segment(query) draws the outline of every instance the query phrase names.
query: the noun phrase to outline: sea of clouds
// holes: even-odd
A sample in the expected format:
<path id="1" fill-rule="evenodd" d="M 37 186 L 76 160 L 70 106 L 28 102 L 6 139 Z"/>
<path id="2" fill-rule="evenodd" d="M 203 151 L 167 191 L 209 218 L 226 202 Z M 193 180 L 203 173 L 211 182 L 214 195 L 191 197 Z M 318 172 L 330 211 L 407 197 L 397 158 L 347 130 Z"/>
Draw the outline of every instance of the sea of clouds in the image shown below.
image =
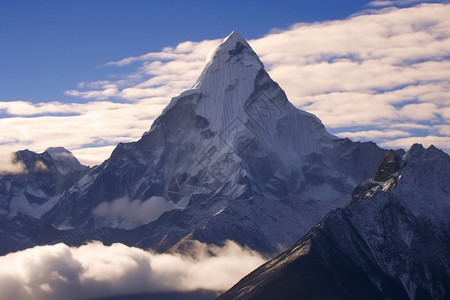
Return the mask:
<path id="1" fill-rule="evenodd" d="M 188 254 L 160 254 L 117 243 L 107 247 L 99 242 L 94 242 L 78 247 L 70 247 L 62 243 L 54 245 L 40 246 L 13 253 L 0 257 L 0 300 L 30 300 L 91 299 L 119 295 L 159 292 L 187 292 L 199 290 L 207 290 L 220 292 L 228 289 L 242 277 L 266 261 L 264 257 L 252 250 L 242 247 L 228 240 L 222 247 L 204 244 L 196 242 Z"/>

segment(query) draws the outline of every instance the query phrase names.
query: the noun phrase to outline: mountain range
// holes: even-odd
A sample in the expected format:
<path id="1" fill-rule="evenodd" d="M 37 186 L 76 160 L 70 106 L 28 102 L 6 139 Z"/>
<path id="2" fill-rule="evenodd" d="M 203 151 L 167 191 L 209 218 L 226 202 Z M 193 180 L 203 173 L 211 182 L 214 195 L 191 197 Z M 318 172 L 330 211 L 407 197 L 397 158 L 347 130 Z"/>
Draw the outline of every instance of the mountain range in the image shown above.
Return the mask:
<path id="1" fill-rule="evenodd" d="M 449 188 L 450 168 L 448 155 L 433 147 L 426 149 L 416 144 L 407 152 L 382 149 L 372 142 L 361 143 L 332 136 L 317 117 L 292 105 L 283 90 L 270 77 L 257 55 L 243 37 L 233 31 L 211 55 L 203 71 L 192 88 L 175 97 L 138 141 L 119 144 L 105 162 L 92 168 L 81 165 L 71 153 L 63 148 L 51 148 L 40 154 L 26 150 L 15 153 L 15 161 L 24 167 L 20 174 L 0 174 L 0 250 L 2 254 L 34 246 L 63 242 L 69 245 L 79 245 L 91 240 L 99 240 L 106 244 L 117 242 L 161 252 L 187 252 L 195 241 L 221 245 L 228 239 L 270 256 L 280 255 L 245 278 L 222 297 L 226 299 L 290 298 L 301 292 L 308 298 L 421 298 L 444 298 L 449 296 L 450 211 Z"/>

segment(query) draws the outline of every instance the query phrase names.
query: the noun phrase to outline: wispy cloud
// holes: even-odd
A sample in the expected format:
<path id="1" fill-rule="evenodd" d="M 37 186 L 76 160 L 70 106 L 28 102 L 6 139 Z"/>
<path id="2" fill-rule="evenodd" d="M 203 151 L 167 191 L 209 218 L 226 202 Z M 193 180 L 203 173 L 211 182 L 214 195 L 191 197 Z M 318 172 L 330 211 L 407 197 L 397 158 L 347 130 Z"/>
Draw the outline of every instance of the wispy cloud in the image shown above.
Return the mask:
<path id="1" fill-rule="evenodd" d="M 391 6 L 393 5 L 393 1 L 374 1 L 370 2 L 367 6 L 374 7 L 382 7 Z"/>
<path id="2" fill-rule="evenodd" d="M 87 99 L 92 98 L 94 98 L 100 100 L 104 100 L 110 98 L 119 96 L 119 92 L 117 88 L 114 84 L 108 84 L 103 86 L 103 89 L 99 90 L 82 91 L 74 90 L 69 90 L 65 91 L 65 94 L 69 96 L 79 97 Z"/>
<path id="3" fill-rule="evenodd" d="M 408 132 L 396 130 L 385 131 L 377 130 L 367 130 L 369 131 L 347 132 L 342 132 L 338 134 L 342 137 L 346 137 L 357 140 L 364 140 L 383 139 L 387 139 L 403 137 L 407 137 L 410 135 Z"/>
<path id="4" fill-rule="evenodd" d="M 100 223 L 109 227 L 127 229 L 132 229 L 155 220 L 161 216 L 164 212 L 175 209 L 182 209 L 173 203 L 161 197 L 154 196 L 144 201 L 135 200 L 131 201 L 126 197 L 115 199 L 110 202 L 103 202 L 93 209 L 92 213 L 96 218 L 97 227 Z"/>
<path id="5" fill-rule="evenodd" d="M 144 131 L 148 130 L 152 121 L 160 114 L 166 103 L 157 98 L 151 99 L 142 99 L 133 103 L 116 103 L 108 101 L 94 101 L 84 104 L 51 103 L 50 105 L 43 103 L 34 104 L 26 102 L 8 102 L 8 111 L 20 114 L 20 107 L 27 106 L 34 108 L 23 112 L 20 116 L 14 115 L 0 120 L 0 149 L 11 152 L 27 148 L 34 151 L 41 152 L 52 146 L 63 146 L 73 151 L 76 155 L 81 154 L 81 161 L 92 165 L 103 161 L 112 150 L 113 146 L 120 142 L 127 142 L 138 139 Z M 70 115 L 61 116 L 45 114 L 45 110 L 50 107 L 53 113 L 70 113 Z"/>
<path id="6" fill-rule="evenodd" d="M 356 138 L 365 136 L 387 147 L 401 146 L 408 148 L 407 142 L 433 141 L 437 146 L 450 151 L 448 147 L 450 139 L 438 126 L 450 123 L 447 112 L 450 106 L 450 21 L 447 16 L 450 12 L 450 4 L 423 4 L 417 6 L 401 9 L 396 8 L 355 16 L 345 20 L 310 24 L 298 24 L 288 30 L 271 34 L 259 40 L 251 41 L 252 46 L 261 56 L 262 61 L 267 65 L 273 78 L 285 89 L 289 98 L 297 107 L 316 114 L 332 132 L 341 136 L 346 135 Z M 398 132 L 398 128 L 402 128 L 403 136 Z M 286 55 L 275 49 L 283 49 Z M 408 5 L 402 2 L 397 4 Z"/>
<path id="7" fill-rule="evenodd" d="M 0 271 L 0 299 L 35 300 L 46 299 L 91 299 L 119 295 L 153 292 L 209 290 L 216 291 L 223 291 L 229 288 L 243 276 L 265 262 L 264 258 L 256 252 L 239 246 L 232 242 L 228 242 L 222 247 L 207 245 L 196 242 L 191 249 L 193 255 L 165 254 L 157 254 L 121 244 L 114 244 L 108 247 L 98 242 L 94 242 L 77 248 L 71 248 L 63 244 L 37 247 L 0 257 L 0 263 L 2 267 Z"/>
<path id="8" fill-rule="evenodd" d="M 14 153 L 4 153 L 0 152 L 0 175 L 8 175 L 12 174 L 15 175 L 19 174 L 23 174 L 27 172 L 26 167 L 23 163 L 22 161 L 18 160 L 16 154 Z"/>
<path id="9" fill-rule="evenodd" d="M 424 137 L 435 142 L 437 146 L 449 151 L 450 136 L 443 126 L 450 122 L 450 4 L 441 3 L 413 5 L 418 1 L 373 1 L 371 7 L 390 7 L 359 14 L 344 20 L 324 22 L 295 24 L 289 29 L 273 32 L 259 39 L 249 41 L 264 63 L 271 75 L 287 93 L 289 99 L 299 108 L 316 114 L 331 132 L 340 136 L 344 134 L 356 138 L 372 132 L 371 138 L 387 147 L 395 147 L 406 143 L 423 141 Z M 62 145 L 77 153 L 83 153 L 84 162 L 102 161 L 109 153 L 114 143 L 135 140 L 149 128 L 152 122 L 171 98 L 192 86 L 202 69 L 209 52 L 219 44 L 221 40 L 208 40 L 199 42 L 184 42 L 174 47 L 168 47 L 160 51 L 106 63 L 104 67 L 119 70 L 121 66 L 135 66 L 135 72 L 124 74 L 119 79 L 80 83 L 77 89 L 67 91 L 66 94 L 91 100 L 88 104 L 43 103 L 35 104 L 22 101 L 0 103 L 0 112 L 7 115 L 0 123 L 0 147 L 9 150 L 13 147 L 27 147 L 41 152 L 44 147 Z M 399 136 L 397 130 L 402 131 L 405 135 Z M 105 150 L 103 159 L 99 153 Z"/>
<path id="10" fill-rule="evenodd" d="M 402 138 L 388 141 L 380 143 L 380 146 L 388 148 L 398 148 L 409 149 L 410 146 L 415 143 L 421 143 L 424 147 L 428 147 L 431 145 L 438 145 L 444 149 L 450 149 L 450 139 L 447 137 L 429 135 L 427 136 L 415 136 L 406 138 Z"/>
<path id="11" fill-rule="evenodd" d="M 429 0 L 394 0 L 390 1 L 376 0 L 377 1 L 373 1 L 366 5 L 369 7 L 373 7 L 377 8 L 382 7 L 393 7 L 391 6 L 398 7 L 408 7 L 421 3 L 434 3 L 447 2 L 449 1 Z"/>

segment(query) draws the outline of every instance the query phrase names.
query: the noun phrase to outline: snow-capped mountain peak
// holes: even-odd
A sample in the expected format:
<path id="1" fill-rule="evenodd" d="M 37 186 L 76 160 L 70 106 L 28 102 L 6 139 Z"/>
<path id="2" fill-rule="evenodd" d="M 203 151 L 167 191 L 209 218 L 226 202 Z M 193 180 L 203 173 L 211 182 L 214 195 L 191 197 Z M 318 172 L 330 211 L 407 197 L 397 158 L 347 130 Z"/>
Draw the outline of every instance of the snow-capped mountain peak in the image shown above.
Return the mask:
<path id="1" fill-rule="evenodd" d="M 99 207 L 113 207 L 115 203 L 134 203 L 140 207 L 156 197 L 167 201 L 167 207 L 183 208 L 184 214 L 190 206 L 195 212 L 199 203 L 213 206 L 203 218 L 222 217 L 217 212 L 229 205 L 241 206 L 240 200 L 259 196 L 259 207 L 271 202 L 272 209 L 261 209 L 269 216 L 274 206 L 285 205 L 277 200 L 295 196 L 298 207 L 312 212 L 303 223 L 302 228 L 306 228 L 321 219 L 330 209 L 344 205 L 350 198 L 353 188 L 362 180 L 373 174 L 384 152 L 373 143 L 353 143 L 348 140 L 340 140 L 328 133 L 319 119 L 313 115 L 298 109 L 290 103 L 281 87 L 271 79 L 257 55 L 241 35 L 233 31 L 213 52 L 194 86 L 173 99 L 163 112 L 153 123 L 151 129 L 137 142 L 118 145 L 108 160 L 79 181 L 45 217 L 48 222 L 60 227 L 107 226 L 126 228 L 116 220 L 97 214 Z M 276 243 L 288 244 L 291 237 L 287 237 L 282 241 L 278 238 Z M 74 216 L 65 216 L 66 211 L 77 211 Z M 219 202 L 221 207 L 216 210 L 214 205 Z M 274 250 L 271 243 L 266 249 Z M 245 206 L 236 210 L 246 211 Z M 343 176 L 341 169 L 346 169 Z"/>
<path id="2" fill-rule="evenodd" d="M 169 105 L 164 109 L 163 115 L 179 101 L 179 100 L 189 96 L 195 95 L 199 97 L 198 103 L 196 105 L 196 113 L 201 116 L 209 120 L 211 129 L 215 131 L 225 128 L 238 118 L 245 122 L 248 118 L 243 111 L 244 105 L 254 90 L 256 78 L 259 72 L 264 69 L 264 65 L 248 43 L 239 33 L 233 31 L 220 45 L 210 52 L 208 56 L 206 65 L 192 88 L 183 92 L 178 96 L 172 99 Z"/>
<path id="3" fill-rule="evenodd" d="M 82 165 L 72 153 L 63 147 L 50 147 L 43 153 L 48 153 L 54 161 L 55 166 L 60 173 L 64 175 L 74 171 L 80 171 L 85 169 L 86 167 Z"/>
<path id="4" fill-rule="evenodd" d="M 239 116 L 244 122 L 248 119 L 243 110 L 244 105 L 254 90 L 255 86 L 255 81 L 258 74 L 264 67 L 257 55 L 243 37 L 238 32 L 232 32 L 209 56 L 208 61 L 203 71 L 194 85 L 193 88 L 200 91 L 202 96 L 197 105 L 196 113 L 210 120 L 211 124 L 212 130 L 224 129 L 228 125 Z"/>
<path id="5" fill-rule="evenodd" d="M 247 67 L 251 67 L 259 70 L 264 67 L 262 63 L 259 59 L 257 55 L 253 50 L 244 37 L 243 37 L 237 32 L 233 31 L 230 35 L 225 38 L 221 44 L 208 55 L 205 71 L 211 67 L 211 65 L 215 65 L 214 66 L 213 70 L 217 70 L 218 67 L 222 67 L 226 64 L 240 64 Z M 203 76 L 202 75 L 194 86 L 197 86 L 200 82 Z"/>
<path id="6" fill-rule="evenodd" d="M 51 147 L 47 148 L 45 152 L 46 152 L 52 156 L 52 158 L 56 159 L 61 157 L 62 156 L 73 156 L 72 153 L 63 147 Z"/>

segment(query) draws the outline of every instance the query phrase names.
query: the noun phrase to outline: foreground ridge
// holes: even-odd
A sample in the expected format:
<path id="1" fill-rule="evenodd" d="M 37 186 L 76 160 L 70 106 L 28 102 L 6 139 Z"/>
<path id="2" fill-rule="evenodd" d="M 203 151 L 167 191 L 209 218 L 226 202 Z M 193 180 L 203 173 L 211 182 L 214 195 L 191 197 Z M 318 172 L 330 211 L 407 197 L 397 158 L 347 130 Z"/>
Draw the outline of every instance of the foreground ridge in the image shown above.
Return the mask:
<path id="1" fill-rule="evenodd" d="M 432 146 L 426 149 L 416 143 L 402 158 L 393 151 L 388 152 L 375 176 L 361 184 L 355 191 L 353 201 L 347 207 L 332 212 L 291 248 L 273 260 L 262 266 L 244 278 L 230 290 L 218 299 L 290 299 L 299 294 L 309 299 L 448 299 L 450 295 L 450 224 L 448 217 L 450 213 L 450 189 L 448 182 L 450 175 L 450 156 Z"/>

